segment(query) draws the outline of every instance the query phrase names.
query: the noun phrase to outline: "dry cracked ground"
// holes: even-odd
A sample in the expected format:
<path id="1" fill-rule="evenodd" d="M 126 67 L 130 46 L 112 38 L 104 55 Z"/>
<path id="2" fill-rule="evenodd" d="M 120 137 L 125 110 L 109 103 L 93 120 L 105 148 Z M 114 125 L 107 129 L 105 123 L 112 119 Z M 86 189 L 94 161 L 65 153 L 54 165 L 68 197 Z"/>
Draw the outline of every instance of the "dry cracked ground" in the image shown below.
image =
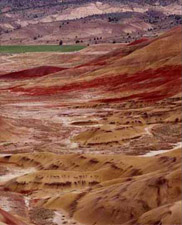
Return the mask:
<path id="1" fill-rule="evenodd" d="M 154 39 L 142 39 L 129 44 L 103 45 L 91 46 L 75 53 L 37 53 L 15 54 L 1 54 L 0 83 L 0 220 L 0 225 L 64 225 L 181 225 L 181 101 L 181 29 L 177 27 Z"/>

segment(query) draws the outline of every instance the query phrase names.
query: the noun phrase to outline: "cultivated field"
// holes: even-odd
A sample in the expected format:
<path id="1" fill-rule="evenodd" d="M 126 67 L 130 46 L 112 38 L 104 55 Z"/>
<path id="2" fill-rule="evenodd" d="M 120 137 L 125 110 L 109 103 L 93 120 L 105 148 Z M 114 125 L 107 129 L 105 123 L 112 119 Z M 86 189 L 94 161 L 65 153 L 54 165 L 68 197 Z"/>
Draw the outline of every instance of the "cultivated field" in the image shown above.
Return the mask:
<path id="1" fill-rule="evenodd" d="M 0 46 L 0 53 L 19 53 L 36 52 L 72 52 L 81 50 L 85 48 L 85 46 L 75 45 L 67 45 L 63 46 L 55 45 L 35 45 L 23 46 L 17 45 L 15 46 L 9 45 L 7 46 Z"/>

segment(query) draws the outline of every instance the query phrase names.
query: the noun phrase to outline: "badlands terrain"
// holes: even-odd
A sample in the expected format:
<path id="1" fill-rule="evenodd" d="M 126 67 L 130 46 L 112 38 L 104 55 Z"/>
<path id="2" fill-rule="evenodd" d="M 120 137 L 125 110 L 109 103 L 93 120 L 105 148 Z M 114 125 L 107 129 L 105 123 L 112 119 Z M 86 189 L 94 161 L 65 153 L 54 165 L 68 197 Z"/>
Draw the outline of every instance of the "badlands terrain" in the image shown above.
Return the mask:
<path id="1" fill-rule="evenodd" d="M 0 81 L 0 225 L 7 225 L 118 225 L 181 225 L 181 27 L 176 27 L 156 37 L 140 39 L 129 43 L 92 45 L 78 52 L 66 53 L 43 53 L 1 54 Z"/>

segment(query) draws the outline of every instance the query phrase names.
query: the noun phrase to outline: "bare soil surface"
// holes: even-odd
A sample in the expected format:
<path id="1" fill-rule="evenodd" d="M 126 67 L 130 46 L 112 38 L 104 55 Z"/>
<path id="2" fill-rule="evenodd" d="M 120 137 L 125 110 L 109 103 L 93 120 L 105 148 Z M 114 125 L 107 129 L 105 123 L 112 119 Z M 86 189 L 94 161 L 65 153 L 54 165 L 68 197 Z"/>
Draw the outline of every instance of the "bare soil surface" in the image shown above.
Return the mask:
<path id="1" fill-rule="evenodd" d="M 143 39 L 133 43 L 117 45 L 112 44 L 91 46 L 77 53 L 62 54 L 56 53 L 35 54 L 31 53 L 16 55 L 4 54 L 0 56 L 2 60 L 0 80 L 0 221 L 7 225 L 75 225 L 144 225 L 171 224 L 180 225 L 181 221 L 181 56 L 181 28 L 176 28 L 159 37 L 152 39 Z"/>

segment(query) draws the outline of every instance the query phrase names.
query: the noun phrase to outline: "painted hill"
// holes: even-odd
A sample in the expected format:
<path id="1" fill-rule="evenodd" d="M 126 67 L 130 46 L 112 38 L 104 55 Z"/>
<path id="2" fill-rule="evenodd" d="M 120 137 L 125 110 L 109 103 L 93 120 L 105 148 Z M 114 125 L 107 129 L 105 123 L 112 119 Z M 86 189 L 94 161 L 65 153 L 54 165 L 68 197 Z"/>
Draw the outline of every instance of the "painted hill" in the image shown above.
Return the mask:
<path id="1" fill-rule="evenodd" d="M 147 89 L 155 93 L 160 92 L 160 94 L 167 92 L 168 84 L 172 82 L 174 88 L 171 94 L 172 96 L 180 92 L 180 86 L 177 88 L 180 78 L 179 74 L 181 70 L 180 61 L 180 50 L 181 44 L 180 40 L 181 36 L 181 29 L 178 28 L 156 39 L 149 41 L 147 40 L 139 44 L 127 46 L 119 50 L 118 49 L 111 53 L 79 67 L 90 66 L 95 66 L 99 65 L 99 68 L 94 69 L 94 72 L 90 72 L 85 75 L 81 75 L 70 81 L 65 81 L 66 85 L 58 85 L 59 73 L 53 78 L 51 83 L 44 89 L 44 81 L 43 79 L 39 85 L 31 84 L 21 88 L 14 89 L 14 91 L 21 91 L 31 95 L 57 94 L 88 89 L 94 89 L 97 93 L 103 86 L 106 92 L 108 88 L 110 97 L 112 93 L 120 92 L 122 97 L 128 97 L 127 95 L 123 96 L 124 92 L 132 93 L 125 86 L 129 88 L 135 80 L 137 84 L 133 84 L 131 88 L 135 90 L 136 97 L 141 92 L 142 96 L 142 90 L 146 92 Z M 158 48 L 158 52 L 154 50 Z M 143 81 L 142 85 L 139 84 Z M 56 85 L 53 85 L 55 81 Z M 164 90 L 160 90 L 161 87 Z"/>
<path id="2" fill-rule="evenodd" d="M 165 154 L 154 157 L 142 157 L 118 155 L 105 156 L 97 155 L 76 155 L 58 156 L 53 154 L 47 153 L 26 154 L 14 155 L 10 157 L 4 157 L 4 163 L 12 163 L 25 168 L 35 167 L 37 171 L 14 179 L 8 182 L 5 186 L 6 191 L 12 191 L 32 194 L 32 198 L 39 199 L 35 202 L 39 206 L 53 210 L 63 210 L 76 220 L 84 224 L 91 224 L 96 223 L 100 225 L 105 224 L 142 224 L 140 225 L 161 223 L 166 224 L 180 224 L 181 218 L 180 210 L 181 188 L 181 171 L 180 167 L 181 155 L 181 150 L 179 149 Z M 41 195 L 45 200 L 41 200 Z"/>
<path id="3" fill-rule="evenodd" d="M 73 225 L 117 225 L 158 225 L 181 224 L 181 109 L 181 28 L 177 27 L 157 37 L 141 39 L 129 44 L 107 44 L 90 46 L 77 53 L 39 53 L 35 56 L 31 53 L 0 56 L 2 60 L 1 70 L 0 95 L 1 116 L 0 121 L 0 204 L 0 221 L 6 224 L 8 219 L 12 221 L 15 215 L 18 221 L 16 225 L 23 223 L 39 225 L 58 225 L 62 224 Z M 22 58 L 25 63 L 20 65 Z"/>
<path id="4" fill-rule="evenodd" d="M 3 225 L 27 225 L 29 224 L 25 223 L 14 216 L 1 209 L 0 210 L 0 224 Z"/>
<path id="5" fill-rule="evenodd" d="M 129 140 L 132 145 L 137 145 L 137 152 L 146 140 L 146 129 L 149 135 L 147 138 L 150 148 L 171 148 L 175 142 L 179 142 L 180 132 L 172 132 L 173 129 L 178 129 L 180 120 L 181 66 L 181 28 L 179 27 L 161 35 L 159 38 L 143 40 L 131 45 L 121 45 L 116 49 L 102 56 L 97 57 L 85 63 L 79 63 L 79 66 L 73 66 L 62 71 L 60 67 L 56 68 L 56 74 L 52 69 L 53 67 L 44 66 L 33 69 L 7 74 L 0 77 L 4 86 L 1 91 L 13 101 L 20 101 L 19 106 L 23 108 L 24 104 L 20 102 L 29 99 L 30 108 L 34 106 L 41 107 L 45 105 L 43 110 L 46 118 L 48 112 L 47 108 L 55 108 L 52 112 L 52 116 L 62 111 L 66 121 L 61 125 L 63 130 L 59 130 L 55 125 L 53 130 L 51 128 L 53 137 L 57 131 L 61 135 L 65 134 L 64 145 L 68 142 L 70 146 L 81 147 L 94 146 L 99 149 L 105 146 L 111 148 L 116 145 L 118 148 L 121 143 L 125 145 Z M 80 116 L 64 112 L 66 106 L 74 107 L 73 109 L 83 113 L 88 110 L 88 114 L 88 118 L 84 119 Z M 43 138 L 46 131 L 50 131 L 50 126 L 37 122 L 37 131 Z M 98 108 L 106 108 L 102 115 L 99 111 L 93 117 L 90 113 L 89 110 L 96 110 Z M 171 137 L 171 143 L 164 143 L 163 139 L 168 136 L 167 130 L 169 130 Z M 84 49 L 82 55 L 76 54 L 75 58 L 83 60 L 83 56 L 89 53 Z M 25 123 L 30 120 L 28 111 L 25 115 L 27 118 L 23 123 L 26 128 L 31 125 Z M 165 123 L 166 129 L 162 130 L 162 137 L 155 134 L 160 132 Z M 29 72 L 34 75 L 34 71 L 39 72 L 38 76 L 30 77 Z M 112 108 L 113 114 L 107 111 L 108 106 Z M 127 108 L 124 112 L 117 109 L 121 107 Z M 27 79 L 19 79 L 25 74 Z M 51 74 L 50 74 L 47 68 L 51 68 Z M 163 104 L 167 104 L 164 111 Z M 39 115 L 35 112 L 36 119 Z M 45 68 L 43 74 L 41 68 Z M 136 109 L 142 107 L 142 111 Z M 61 107 L 56 110 L 55 106 Z M 57 122 L 57 115 L 54 122 Z M 42 99 L 40 104 L 38 99 Z M 56 55 L 56 60 L 59 56 L 60 55 Z M 174 123 L 169 126 L 168 123 Z M 135 139 L 139 141 L 131 141 Z M 42 65 L 42 58 L 40 62 Z M 71 131 L 73 134 L 69 135 Z M 165 103 L 167 101 L 171 103 Z"/>

